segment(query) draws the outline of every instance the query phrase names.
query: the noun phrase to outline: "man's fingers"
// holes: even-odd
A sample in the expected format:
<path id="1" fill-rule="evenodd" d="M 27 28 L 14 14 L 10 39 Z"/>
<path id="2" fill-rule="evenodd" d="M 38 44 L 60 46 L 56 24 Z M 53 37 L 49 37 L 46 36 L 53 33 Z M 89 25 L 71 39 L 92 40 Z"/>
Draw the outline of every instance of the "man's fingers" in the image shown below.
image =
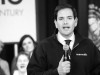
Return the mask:
<path id="1" fill-rule="evenodd" d="M 64 59 L 64 55 L 63 55 L 60 61 L 60 63 L 63 62 Z"/>

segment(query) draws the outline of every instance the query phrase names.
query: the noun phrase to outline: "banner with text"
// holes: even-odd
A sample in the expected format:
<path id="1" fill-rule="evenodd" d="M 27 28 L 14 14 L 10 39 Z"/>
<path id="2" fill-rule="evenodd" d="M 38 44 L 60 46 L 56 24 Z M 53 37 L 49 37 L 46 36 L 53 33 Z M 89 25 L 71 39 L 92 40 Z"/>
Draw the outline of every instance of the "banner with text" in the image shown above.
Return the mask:
<path id="1" fill-rule="evenodd" d="M 37 40 L 36 33 L 36 13 L 35 0 L 0 0 L 0 40 L 2 40 L 4 42 L 19 42 L 20 38 L 25 34 L 29 34 L 30 35 L 36 40 Z"/>

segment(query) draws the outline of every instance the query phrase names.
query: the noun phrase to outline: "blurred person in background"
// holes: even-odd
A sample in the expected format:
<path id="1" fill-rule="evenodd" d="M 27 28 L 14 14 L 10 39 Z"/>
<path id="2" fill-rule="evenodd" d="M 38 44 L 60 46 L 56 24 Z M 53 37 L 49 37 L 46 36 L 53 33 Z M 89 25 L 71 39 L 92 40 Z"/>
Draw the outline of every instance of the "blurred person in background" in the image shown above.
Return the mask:
<path id="1" fill-rule="evenodd" d="M 21 47 L 24 52 L 25 50 L 25 54 L 26 53 L 31 57 L 32 54 L 34 49 L 35 49 L 37 43 L 35 41 L 30 35 L 26 35 L 22 36 L 22 38 L 20 40 L 19 44 L 18 45 L 18 49 L 19 49 L 18 53 L 22 51 L 20 49 Z"/>
<path id="2" fill-rule="evenodd" d="M 28 55 L 31 59 L 31 56 L 37 44 L 34 40 L 30 35 L 26 35 L 22 36 L 18 45 L 18 53 L 22 52 L 23 50 L 27 55 L 28 53 Z M 16 58 L 15 56 L 12 62 L 11 71 L 12 75 L 14 71 L 14 70 L 18 69 L 17 68 L 15 64 L 16 64 Z"/>
<path id="3" fill-rule="evenodd" d="M 10 75 L 10 70 L 9 65 L 7 61 L 1 58 L 0 59 L 0 75 Z M 0 40 L 0 53 L 1 53 L 4 47 L 4 43 Z"/>
<path id="4" fill-rule="evenodd" d="M 26 71 L 27 67 L 27 66 L 29 62 L 29 55 L 28 54 L 24 52 L 20 52 L 17 57 L 16 59 L 16 63 L 17 69 L 16 71 L 15 69 L 13 75 L 27 75 L 27 69 Z"/>
<path id="5" fill-rule="evenodd" d="M 88 35 L 89 37 L 98 48 L 100 51 L 100 14 L 99 10 L 100 8 L 93 4 L 89 4 L 89 9 L 88 22 L 89 26 Z"/>

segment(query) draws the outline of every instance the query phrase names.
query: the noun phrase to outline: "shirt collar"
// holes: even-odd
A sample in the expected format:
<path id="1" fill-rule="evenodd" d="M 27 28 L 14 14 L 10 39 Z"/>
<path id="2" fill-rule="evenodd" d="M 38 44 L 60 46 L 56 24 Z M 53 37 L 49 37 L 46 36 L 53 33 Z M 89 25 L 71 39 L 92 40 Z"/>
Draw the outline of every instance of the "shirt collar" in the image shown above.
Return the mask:
<path id="1" fill-rule="evenodd" d="M 59 33 L 61 32 L 58 32 L 57 38 L 59 42 L 63 45 L 65 45 L 65 40 L 68 40 L 65 38 Z M 75 37 L 74 32 L 71 37 L 67 39 L 69 40 L 72 40 L 70 41 L 74 43 L 75 39 Z"/>

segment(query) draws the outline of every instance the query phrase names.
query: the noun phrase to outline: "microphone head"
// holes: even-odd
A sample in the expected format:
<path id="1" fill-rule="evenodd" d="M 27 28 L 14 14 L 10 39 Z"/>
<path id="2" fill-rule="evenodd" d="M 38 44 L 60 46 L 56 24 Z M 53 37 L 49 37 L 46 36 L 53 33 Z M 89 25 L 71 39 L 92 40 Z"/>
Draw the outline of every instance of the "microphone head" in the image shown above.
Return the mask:
<path id="1" fill-rule="evenodd" d="M 69 58 L 67 52 L 69 50 L 69 46 L 66 44 L 67 45 L 63 45 L 63 50 L 65 51 L 64 54 L 64 61 L 68 60 Z"/>
<path id="2" fill-rule="evenodd" d="M 65 51 L 69 50 L 69 46 L 66 44 L 67 45 L 63 45 L 63 50 L 65 50 Z"/>

